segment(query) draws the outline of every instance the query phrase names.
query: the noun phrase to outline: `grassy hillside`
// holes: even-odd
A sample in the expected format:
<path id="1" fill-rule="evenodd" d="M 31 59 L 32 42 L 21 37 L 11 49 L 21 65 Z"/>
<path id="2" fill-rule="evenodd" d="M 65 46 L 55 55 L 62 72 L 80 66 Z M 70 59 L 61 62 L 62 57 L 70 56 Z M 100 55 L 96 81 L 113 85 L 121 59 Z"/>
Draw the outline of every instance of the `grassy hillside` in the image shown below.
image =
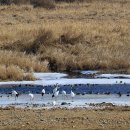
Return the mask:
<path id="1" fill-rule="evenodd" d="M 35 8 L 33 4 L 26 3 L 22 4 L 0 5 L 0 46 L 1 50 L 0 63 L 0 71 L 3 66 L 8 70 L 8 66 L 15 66 L 24 72 L 29 72 L 33 70 L 38 72 L 43 71 L 53 70 L 55 71 L 60 70 L 83 69 L 99 69 L 110 70 L 114 69 L 116 70 L 123 69 L 130 72 L 130 9 L 130 0 L 88 0 L 84 0 L 84 2 L 79 1 L 77 2 L 53 2 L 55 8 L 50 8 L 35 6 Z M 2 79 L 6 79 L 11 75 L 4 78 L 0 77 Z M 21 79 L 20 77 L 15 79 Z"/>

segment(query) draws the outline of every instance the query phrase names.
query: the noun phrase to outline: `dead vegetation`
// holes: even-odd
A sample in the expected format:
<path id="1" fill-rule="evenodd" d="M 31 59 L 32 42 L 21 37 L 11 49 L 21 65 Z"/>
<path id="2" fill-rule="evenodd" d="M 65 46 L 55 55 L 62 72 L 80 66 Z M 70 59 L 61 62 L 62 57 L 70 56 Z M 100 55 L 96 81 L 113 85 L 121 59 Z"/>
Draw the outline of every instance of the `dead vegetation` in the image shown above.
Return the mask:
<path id="1" fill-rule="evenodd" d="M 55 1 L 53 0 L 32 0 L 31 3 L 32 4 L 34 8 L 39 7 L 41 7 L 47 9 L 55 9 L 56 5 L 55 6 Z"/>
<path id="2" fill-rule="evenodd" d="M 19 5 L 21 6 L 13 5 L 4 5 L 0 6 L 0 43 L 1 53 L 0 62 L 1 66 L 11 66 L 9 65 L 17 66 L 25 72 L 28 72 L 32 69 L 37 72 L 42 71 L 47 71 L 49 66 L 50 70 L 56 71 L 78 69 L 95 69 L 114 70 L 125 69 L 129 74 L 130 62 L 130 31 L 130 12 L 129 10 L 130 4 L 129 0 L 127 0 L 124 2 L 113 0 L 114 1 L 100 0 L 94 0 L 92 1 L 77 2 L 55 1 L 55 10 L 50 10 L 43 8 L 35 8 L 31 5 Z"/>
<path id="3" fill-rule="evenodd" d="M 29 4 L 33 5 L 34 8 L 39 7 L 41 7 L 47 9 L 54 9 L 55 7 L 55 0 L 0 0 L 0 4 L 3 5 L 13 5 L 11 4 L 20 5 L 28 5 L 26 4 L 30 5 Z"/>
<path id="4" fill-rule="evenodd" d="M 24 53 L 8 51 L 0 51 L 0 69 L 1 73 L 0 76 L 0 80 L 32 80 L 36 79 L 34 78 L 32 73 L 33 71 L 36 72 L 47 71 L 48 69 L 48 62 L 42 62 L 38 61 L 38 60 L 35 56 L 29 55 L 28 56 Z M 28 74 L 25 74 L 26 73 Z"/>

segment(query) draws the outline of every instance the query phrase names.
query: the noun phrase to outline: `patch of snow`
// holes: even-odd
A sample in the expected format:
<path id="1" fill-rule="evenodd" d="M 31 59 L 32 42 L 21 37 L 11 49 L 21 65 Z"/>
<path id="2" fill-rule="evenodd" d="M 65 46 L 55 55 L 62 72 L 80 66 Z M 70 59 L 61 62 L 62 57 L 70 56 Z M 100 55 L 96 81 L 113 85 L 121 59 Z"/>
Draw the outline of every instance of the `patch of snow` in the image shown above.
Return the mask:
<path id="1" fill-rule="evenodd" d="M 57 83 L 62 85 L 66 85 L 67 83 L 67 85 L 76 84 L 130 84 L 130 79 L 83 79 L 85 78 L 72 79 L 62 78 L 64 79 L 51 80 L 47 81 L 49 80 L 42 80 L 42 83 L 46 85 L 53 85 Z M 34 82 L 37 84 L 41 82 L 39 81 Z"/>
<path id="2" fill-rule="evenodd" d="M 38 77 L 38 80 L 32 81 L 12 81 L 4 82 L 0 82 L 0 85 L 15 84 L 30 84 L 45 85 L 53 85 L 57 83 L 63 85 L 79 84 L 130 84 L 130 79 L 128 78 L 123 79 L 119 78 L 115 79 L 116 78 L 108 79 L 104 78 L 94 79 L 76 78 L 70 79 L 71 78 L 66 78 L 64 77 L 68 75 L 67 74 L 59 73 L 34 73 L 34 77 L 35 75 L 37 79 Z"/>
<path id="3" fill-rule="evenodd" d="M 130 75 L 124 74 L 101 74 L 94 77 L 97 78 L 120 78 L 118 77 L 125 78 L 130 78 Z"/>
<path id="4" fill-rule="evenodd" d="M 83 74 L 87 74 L 85 75 L 91 74 L 95 74 L 99 72 L 97 71 L 91 70 L 88 70 L 84 71 L 79 71 Z"/>
<path id="5" fill-rule="evenodd" d="M 37 79 L 41 79 L 52 80 L 59 79 L 67 76 L 67 74 L 61 73 L 34 73 L 34 75 Z"/>

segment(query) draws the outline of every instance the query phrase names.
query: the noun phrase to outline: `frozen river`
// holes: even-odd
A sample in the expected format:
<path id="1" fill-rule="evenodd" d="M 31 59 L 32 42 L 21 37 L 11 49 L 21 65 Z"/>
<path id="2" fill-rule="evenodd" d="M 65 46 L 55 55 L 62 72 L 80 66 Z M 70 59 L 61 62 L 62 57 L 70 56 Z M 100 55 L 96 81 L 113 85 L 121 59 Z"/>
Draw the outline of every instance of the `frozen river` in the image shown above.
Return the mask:
<path id="1" fill-rule="evenodd" d="M 117 105 L 129 105 L 130 107 L 130 75 L 116 74 L 95 74 L 95 77 L 91 78 L 87 75 L 92 75 L 93 73 L 97 73 L 97 71 L 83 71 L 84 77 L 70 77 L 66 74 L 62 73 L 34 73 L 34 74 L 37 79 L 36 81 L 20 81 L 14 82 L 16 81 L 6 82 L 0 82 L 0 105 L 1 107 L 13 105 L 13 106 L 24 107 L 28 107 L 32 106 L 37 107 L 54 107 L 52 104 L 56 99 L 56 103 L 55 107 L 84 107 L 89 107 L 89 104 L 94 103 L 94 104 L 99 103 L 105 102 L 106 103 L 111 103 Z M 57 98 L 57 99 L 52 98 L 52 94 L 54 87 L 54 86 L 57 82 L 58 83 L 59 89 L 58 89 L 60 93 Z M 12 90 L 16 90 L 20 95 L 17 100 L 12 96 L 11 95 Z M 75 95 L 73 102 L 70 96 L 71 87 L 73 86 L 73 91 Z M 30 100 L 29 94 L 28 96 L 29 91 L 34 94 L 34 99 L 35 100 L 31 101 Z M 67 97 L 63 97 L 61 93 L 63 89 L 67 92 Z M 41 92 L 44 86 L 46 93 L 42 99 Z"/>
<path id="2" fill-rule="evenodd" d="M 116 94 L 107 95 L 99 94 L 100 95 L 94 94 L 78 95 L 77 94 L 73 100 L 68 93 L 67 97 L 64 97 L 60 94 L 56 99 L 52 99 L 52 95 L 51 94 L 47 94 L 43 97 L 39 94 L 34 94 L 34 100 L 30 100 L 30 97 L 26 94 L 21 95 L 15 100 L 16 99 L 12 96 L 10 96 L 3 94 L 2 93 L 0 100 L 0 105 L 1 107 L 8 106 L 24 107 L 40 107 L 44 108 L 48 107 L 54 107 L 52 103 L 53 103 L 54 100 L 56 101 L 56 103 L 55 107 L 85 107 L 89 107 L 89 104 L 96 103 L 103 103 L 103 102 L 107 103 L 111 103 L 115 105 L 121 105 L 125 106 L 126 105 L 130 105 L 130 97 L 129 97 L 124 94 L 120 97 Z"/>

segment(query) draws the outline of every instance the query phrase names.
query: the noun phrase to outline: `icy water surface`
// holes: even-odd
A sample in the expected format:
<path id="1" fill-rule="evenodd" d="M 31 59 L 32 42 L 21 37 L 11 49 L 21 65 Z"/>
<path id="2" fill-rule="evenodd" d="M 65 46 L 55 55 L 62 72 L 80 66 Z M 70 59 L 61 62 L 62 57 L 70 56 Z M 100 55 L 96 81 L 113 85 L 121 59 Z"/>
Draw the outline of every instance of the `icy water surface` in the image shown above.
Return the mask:
<path id="1" fill-rule="evenodd" d="M 53 101 L 56 100 L 56 105 L 54 106 L 61 107 L 89 107 L 89 104 L 92 103 L 101 103 L 103 102 L 108 103 L 112 103 L 116 105 L 130 105 L 130 97 L 125 96 L 127 95 L 122 95 L 120 98 L 119 96 L 115 94 L 109 95 L 99 95 L 95 94 L 89 95 L 91 94 L 81 95 L 76 95 L 74 99 L 71 98 L 70 95 L 67 95 L 67 97 L 64 97 L 61 95 L 58 96 L 57 99 L 52 99 L 52 95 L 51 94 L 47 94 L 43 97 L 39 94 L 34 94 L 34 100 L 30 100 L 30 97 L 26 94 L 20 95 L 15 101 L 15 97 L 11 96 L 8 96 L 4 94 L 5 95 L 1 95 L 2 97 L 0 99 L 0 106 L 2 107 L 10 105 L 12 106 L 23 107 L 32 107 L 30 106 L 37 107 L 53 107 Z"/>
<path id="2" fill-rule="evenodd" d="M 74 85 L 74 87 L 73 92 L 76 94 L 73 100 L 70 95 L 71 87 L 70 85 L 60 85 L 60 90 L 59 88 L 60 93 L 58 97 L 56 98 L 52 98 L 52 91 L 54 87 L 53 85 L 49 86 L 44 86 L 46 91 L 46 93 L 42 98 L 41 93 L 43 86 L 39 85 L 29 86 L 31 85 L 23 85 L 11 86 L 1 87 L 0 90 L 0 106 L 6 106 L 10 105 L 24 107 L 34 106 L 35 107 L 53 107 L 52 101 L 53 103 L 54 99 L 56 102 L 56 106 L 65 107 L 88 107 L 90 103 L 101 103 L 103 102 L 108 103 L 112 103 L 118 105 L 130 105 L 130 98 L 128 94 L 130 91 L 130 85 L 125 84 L 105 85 L 93 85 L 87 84 L 89 85 L 85 85 L 79 84 L 81 85 Z M 15 101 L 15 97 L 11 95 L 11 92 L 13 89 L 17 91 L 20 95 L 17 99 Z M 34 95 L 34 100 L 30 100 L 28 93 L 30 90 Z M 67 93 L 67 97 L 66 97 L 61 94 L 62 90 L 65 90 Z"/>
<path id="3" fill-rule="evenodd" d="M 34 73 L 35 77 L 39 80 L 33 81 L 9 82 L 0 82 L 1 87 L 0 88 L 0 106 L 6 106 L 10 105 L 24 107 L 34 106 L 45 107 L 54 107 L 54 101 L 56 101 L 56 106 L 60 107 L 64 106 L 71 107 L 88 107 L 90 103 L 102 103 L 102 102 L 115 104 L 118 105 L 130 105 L 130 83 L 129 79 L 130 75 L 112 75 L 110 74 L 100 75 L 97 77 L 95 77 L 99 74 L 95 74 L 98 72 L 88 71 L 83 71 L 83 75 L 73 73 L 71 76 L 63 73 Z M 52 98 L 52 92 L 57 82 L 58 84 L 60 93 L 57 98 L 58 99 Z M 15 100 L 15 97 L 11 95 L 12 90 L 15 90 L 20 94 L 17 100 Z M 72 99 L 70 95 L 71 89 L 72 85 L 73 87 L 72 91 L 76 94 L 73 100 Z M 28 96 L 29 91 L 34 94 L 34 100 L 30 100 L 29 94 Z M 45 89 L 46 93 L 43 98 L 41 95 L 41 92 L 43 88 Z M 67 95 L 67 97 L 63 97 L 62 93 L 61 95 L 62 90 L 66 91 Z M 103 79 L 102 80 L 102 76 L 107 78 Z M 121 78 L 116 78 L 119 76 Z"/>
<path id="4" fill-rule="evenodd" d="M 116 94 L 120 92 L 122 94 L 126 94 L 130 93 L 130 85 L 128 84 L 112 84 L 114 85 L 106 84 L 89 84 L 85 85 L 81 84 L 75 84 L 74 86 L 73 84 L 73 89 L 72 89 L 75 93 L 76 94 L 106 94 L 104 93 Z M 16 90 L 18 93 L 23 94 L 28 94 L 29 90 L 30 91 L 34 94 L 40 94 L 43 88 L 43 86 L 41 85 L 16 85 L 14 86 L 10 86 L 0 87 L 0 94 L 10 94 L 12 90 Z M 69 94 L 71 90 L 71 85 L 59 85 L 60 89 L 59 87 L 60 94 L 61 93 L 63 89 L 64 90 Z M 54 86 L 55 85 L 47 85 L 49 86 L 44 86 L 45 90 L 46 90 L 46 94 L 48 94 L 52 93 Z"/>

